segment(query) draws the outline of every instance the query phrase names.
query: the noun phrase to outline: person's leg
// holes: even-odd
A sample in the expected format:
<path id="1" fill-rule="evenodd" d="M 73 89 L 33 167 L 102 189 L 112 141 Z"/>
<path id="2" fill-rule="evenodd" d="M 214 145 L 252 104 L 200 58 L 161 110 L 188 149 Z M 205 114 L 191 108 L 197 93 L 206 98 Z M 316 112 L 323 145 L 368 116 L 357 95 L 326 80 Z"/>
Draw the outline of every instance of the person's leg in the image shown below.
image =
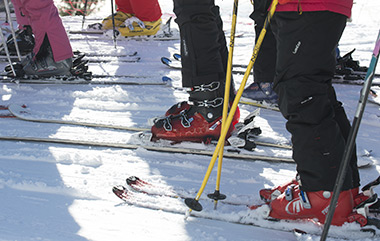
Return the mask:
<path id="1" fill-rule="evenodd" d="M 297 13 L 276 13 L 273 28 L 277 39 L 278 49 L 275 84 L 275 89 L 279 96 L 279 106 L 282 113 L 287 120 L 287 129 L 292 134 L 293 150 L 293 157 L 297 163 L 297 168 L 302 184 L 302 190 L 306 191 L 333 190 L 335 179 L 343 153 L 345 143 L 345 139 L 337 122 L 334 118 L 336 101 L 331 98 L 331 80 L 334 74 L 335 66 L 335 48 L 345 27 L 345 16 L 328 12 L 306 12 L 301 15 Z M 351 172 L 348 172 L 343 190 L 347 190 L 352 188 Z"/>
<path id="2" fill-rule="evenodd" d="M 63 25 L 57 9 L 54 4 L 52 0 L 21 0 L 22 7 L 21 10 L 28 18 L 34 33 L 36 43 L 33 51 L 36 55 L 41 49 L 41 47 L 46 35 L 50 45 L 53 53 L 54 59 L 56 62 L 70 58 L 73 56 L 72 49 L 67 35 L 65 29 Z"/>
<path id="3" fill-rule="evenodd" d="M 294 13 L 276 13 L 272 27 L 277 41 L 277 58 L 275 82 L 275 90 L 279 96 L 279 106 L 282 113 L 287 120 L 286 128 L 292 134 L 293 152 L 293 158 L 297 164 L 297 170 L 300 180 L 299 185 L 292 187 L 293 198 L 287 201 L 283 194 L 271 202 L 271 217 L 282 219 L 316 218 L 323 224 L 331 198 L 345 146 L 345 141 L 347 137 L 348 121 L 340 104 L 336 99 L 331 83 L 335 68 L 335 50 L 346 24 L 346 17 L 332 12 L 305 12 L 301 15 Z M 359 184 L 357 169 L 353 170 L 356 159 L 353 155 L 345 180 L 333 221 L 333 225 L 340 225 L 348 221 L 354 206 L 353 191 Z M 290 210 L 289 206 L 298 206 L 303 208 Z"/>
<path id="4" fill-rule="evenodd" d="M 162 13 L 161 12 L 160 6 L 157 0 L 130 0 L 130 6 L 133 13 L 133 16 L 127 19 L 124 24 L 121 24 L 118 30 L 122 36 L 131 37 L 135 36 L 148 35 L 154 35 L 158 32 L 161 27 L 162 22 L 161 17 Z"/>
<path id="5" fill-rule="evenodd" d="M 18 46 L 21 54 L 24 55 L 32 52 L 35 44 L 35 42 L 31 27 L 29 21 L 29 20 L 20 10 L 20 9 L 22 5 L 19 0 L 12 0 L 12 2 L 16 16 L 17 21 L 18 25 L 18 29 L 16 32 L 16 37 Z M 9 35 L 7 39 L 9 51 L 14 54 L 16 53 L 16 48 L 13 40 L 13 36 Z"/>
<path id="6" fill-rule="evenodd" d="M 102 28 L 105 29 L 112 29 L 113 27 L 113 20 L 116 28 L 117 27 L 118 27 L 124 23 L 128 18 L 132 17 L 134 13 L 132 8 L 131 1 L 132 0 L 115 0 L 115 3 L 117 7 L 116 12 L 114 16 L 110 15 L 102 20 Z"/>
<path id="7" fill-rule="evenodd" d="M 21 12 L 21 8 L 22 4 L 21 5 L 20 0 L 12 0 L 12 5 L 13 3 L 14 10 L 16 17 L 16 18 L 18 25 L 18 29 L 23 29 L 23 26 L 30 25 L 28 18 Z"/>
<path id="8" fill-rule="evenodd" d="M 276 58 L 276 41 L 271 29 L 270 24 L 267 29 L 266 34 L 262 43 L 254 65 L 253 67 L 254 83 L 250 84 L 244 91 L 242 96 L 251 100 L 261 102 L 265 102 L 268 104 L 277 104 L 278 96 L 273 90 L 273 82 L 275 74 Z M 257 42 L 259 36 L 263 28 L 268 11 L 267 11 L 271 1 L 259 0 L 254 0 L 254 11 L 250 16 L 255 22 L 255 42 Z"/>
<path id="9" fill-rule="evenodd" d="M 157 0 L 130 0 L 130 2 L 133 12 L 133 14 L 142 21 L 147 21 L 151 22 L 156 21 L 160 19 L 162 14 L 160 6 Z"/>
<path id="10" fill-rule="evenodd" d="M 134 0 L 115 0 L 115 3 L 117 7 L 116 11 L 118 12 L 120 11 L 124 13 L 134 14 L 134 13 L 131 2 Z"/>
<path id="11" fill-rule="evenodd" d="M 181 120 L 185 118 L 179 115 L 178 117 L 164 120 L 166 123 L 160 122 L 152 127 L 152 133 L 159 138 L 176 140 L 180 141 L 185 140 L 201 141 L 206 138 L 217 139 L 220 134 L 220 121 L 222 113 L 225 80 L 226 76 L 226 45 L 222 46 L 225 42 L 224 36 L 221 32 L 219 11 L 215 5 L 213 0 L 174 0 L 174 11 L 177 16 L 176 22 L 179 26 L 181 38 L 182 86 L 192 88 L 189 92 L 189 100 L 191 104 L 186 106 L 186 118 L 192 120 L 190 126 L 184 126 Z M 170 125 L 164 126 L 169 123 L 176 128 L 169 129 Z M 185 105 L 178 105 L 182 107 Z"/>

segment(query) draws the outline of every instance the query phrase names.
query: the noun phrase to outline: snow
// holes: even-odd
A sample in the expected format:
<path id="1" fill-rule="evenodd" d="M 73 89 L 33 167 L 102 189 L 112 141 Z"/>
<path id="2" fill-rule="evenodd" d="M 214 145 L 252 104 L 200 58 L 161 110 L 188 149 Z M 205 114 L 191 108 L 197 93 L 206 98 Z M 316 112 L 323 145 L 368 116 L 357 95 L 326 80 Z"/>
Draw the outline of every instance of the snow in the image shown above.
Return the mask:
<path id="1" fill-rule="evenodd" d="M 202 183 L 210 158 L 205 156 L 161 153 L 140 149 L 134 150 L 40 143 L 1 141 L 0 172 L 0 240 L 71 240 L 219 240 L 253 240 L 257 241 L 294 240 L 293 233 L 192 217 L 185 220 L 183 215 L 147 209 L 125 204 L 111 192 L 114 185 L 124 184 L 127 177 L 134 175 L 172 190 L 186 190 L 195 196 Z M 110 53 L 125 54 L 137 51 L 141 61 L 137 63 L 118 63 L 116 58 L 112 63 L 90 63 L 90 70 L 95 74 L 145 76 L 147 79 L 121 78 L 120 81 L 143 81 L 159 83 L 162 76 L 167 75 L 173 79 L 173 88 L 167 86 L 103 85 L 16 84 L 0 83 L 0 104 L 5 105 L 13 103 L 25 104 L 39 117 L 148 128 L 148 118 L 162 115 L 173 104 L 186 99 L 188 94 L 181 88 L 180 71 L 169 69 L 160 63 L 160 57 L 179 53 L 179 41 L 118 41 L 116 51 L 111 39 L 98 36 L 88 39 L 76 40 L 77 36 L 71 35 L 73 49 L 91 53 Z M 222 192 L 228 196 L 228 200 L 252 203 L 259 203 L 258 191 L 262 188 L 272 187 L 290 180 L 295 174 L 295 165 L 286 163 L 250 162 L 225 158 L 220 186 Z M 11 118 L 0 118 L 0 136 L 43 137 L 122 143 L 126 143 L 131 137 L 131 133 L 118 130 L 29 122 Z M 354 4 L 352 21 L 348 25 L 340 43 L 340 48 L 342 55 L 356 47 L 353 57 L 368 67 L 380 23 L 377 15 L 380 9 L 378 0 L 359 0 Z M 372 156 L 364 159 L 373 163 L 371 167 L 359 169 L 363 185 L 379 176 L 380 168 L 378 148 L 380 128 L 380 107 L 368 102 L 357 138 L 358 153 L 362 155 L 372 150 Z M 235 40 L 234 63 L 248 64 L 254 42 L 253 23 L 248 17 L 252 9 L 249 1 L 240 1 L 238 19 L 237 34 L 245 34 Z M 259 140 L 273 141 L 288 144 L 290 137 L 285 128 L 285 121 L 278 112 L 263 109 L 257 121 L 263 132 Z M 344 103 L 348 116 L 352 120 L 355 113 L 361 86 L 335 85 L 339 99 Z M 216 1 L 220 5 L 225 30 L 228 35 L 231 23 L 232 1 Z M 210 214 L 213 204 L 205 199 L 206 194 L 215 192 L 216 168 L 213 169 L 201 201 Z M 291 152 L 273 148 L 260 147 L 252 154 L 273 155 L 290 157 Z M 81 17 L 64 17 L 64 24 L 67 29 L 80 29 Z M 105 5 L 100 11 L 89 17 L 88 24 L 109 15 L 109 6 Z M 174 208 L 184 207 L 182 200 L 154 199 L 160 205 L 169 205 Z M 172 15 L 172 1 L 160 0 L 165 20 Z M 240 105 L 242 118 L 256 109 L 252 106 Z M 236 212 L 227 210 L 230 216 L 225 218 L 232 220 L 238 217 Z M 241 83 L 242 75 L 235 75 L 234 80 L 237 85 Z M 227 209 L 221 202 L 218 207 L 222 211 Z M 185 143 L 192 148 L 200 145 Z M 7 110 L 0 110 L 3 115 Z M 116 82 L 120 79 L 110 79 Z"/>

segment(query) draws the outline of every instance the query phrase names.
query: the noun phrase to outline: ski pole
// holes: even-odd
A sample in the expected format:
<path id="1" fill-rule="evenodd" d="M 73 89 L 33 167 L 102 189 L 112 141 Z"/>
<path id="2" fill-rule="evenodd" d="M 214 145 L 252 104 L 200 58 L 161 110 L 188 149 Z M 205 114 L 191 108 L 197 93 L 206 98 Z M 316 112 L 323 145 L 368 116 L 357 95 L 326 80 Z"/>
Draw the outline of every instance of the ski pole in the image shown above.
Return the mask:
<path id="1" fill-rule="evenodd" d="M 229 101 L 231 83 L 232 63 L 235 37 L 236 27 L 237 16 L 238 4 L 238 0 L 234 0 L 232 20 L 230 39 L 229 51 L 227 67 L 226 79 L 224 97 L 222 123 L 221 129 L 223 129 L 225 125 L 225 122 L 227 118 Z M 215 192 L 211 194 L 207 194 L 209 198 L 214 200 L 214 210 L 217 206 L 218 200 L 224 200 L 226 197 L 226 195 L 220 193 L 220 184 L 222 167 L 224 147 L 224 143 L 222 143 L 219 151 L 218 168 L 216 186 Z"/>
<path id="2" fill-rule="evenodd" d="M 113 0 L 111 0 L 111 14 L 112 18 L 113 32 L 113 40 L 115 49 L 117 48 L 116 43 L 116 29 L 115 25 L 114 12 L 114 5 Z"/>
<path id="3" fill-rule="evenodd" d="M 202 194 L 207 183 L 216 160 L 220 149 L 225 140 L 229 127 L 231 124 L 239 102 L 250 74 L 250 72 L 257 58 L 258 53 L 262 43 L 268 27 L 273 16 L 277 5 L 279 0 L 273 0 L 269 11 L 265 21 L 264 26 L 260 33 L 259 37 L 255 45 L 252 56 L 245 73 L 241 84 L 232 105 L 226 122 L 224 126 L 221 131 L 220 137 L 207 170 L 200 189 L 194 199 L 190 198 L 185 199 L 185 204 L 190 208 L 186 213 L 186 219 L 193 210 L 198 211 L 202 211 L 202 206 L 199 202 L 200 197 Z"/>
<path id="4" fill-rule="evenodd" d="M 82 30 L 84 28 L 84 24 L 87 10 L 88 0 L 85 0 L 84 10 L 83 14 L 82 23 Z"/>
<path id="5" fill-rule="evenodd" d="M 364 85 L 362 90 L 360 96 L 358 104 L 347 141 L 343 155 L 342 161 L 340 165 L 334 188 L 333 193 L 327 215 L 323 231 L 321 237 L 320 241 L 325 241 L 327 237 L 328 233 L 330 227 L 337 203 L 343 184 L 347 170 L 347 167 L 355 145 L 355 141 L 366 104 L 374 76 L 375 71 L 378 60 L 380 48 L 380 30 L 379 32 L 371 60 L 365 79 Z"/>
<path id="6" fill-rule="evenodd" d="M 6 10 L 6 14 L 8 17 L 11 31 L 14 42 L 15 47 L 18 59 L 21 61 L 21 56 L 19 48 L 16 37 L 15 31 L 13 27 L 13 22 L 12 22 L 10 13 L 9 4 L 8 0 L 4 0 L 5 10 Z M 5 40 L 4 43 L 6 42 Z"/>

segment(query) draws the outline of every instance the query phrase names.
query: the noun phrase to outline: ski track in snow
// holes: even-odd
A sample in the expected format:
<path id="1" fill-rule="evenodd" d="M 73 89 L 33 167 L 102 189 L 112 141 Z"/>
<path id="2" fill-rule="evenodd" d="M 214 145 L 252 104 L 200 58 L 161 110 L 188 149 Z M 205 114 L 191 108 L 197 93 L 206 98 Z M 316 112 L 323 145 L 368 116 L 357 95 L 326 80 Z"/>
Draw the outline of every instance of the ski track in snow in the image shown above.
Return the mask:
<path id="1" fill-rule="evenodd" d="M 66 145 L 1 141 L 0 176 L 0 240 L 191 240 L 270 240 L 295 240 L 292 233 L 191 217 L 186 221 L 182 215 L 163 212 L 126 205 L 112 193 L 112 186 L 125 183 L 126 178 L 133 175 L 171 189 L 182 189 L 195 194 L 200 187 L 210 161 L 209 157 L 193 155 L 160 153 L 140 149 L 134 150 Z M 137 51 L 141 61 L 134 63 L 118 63 L 115 57 L 111 63 L 90 63 L 90 70 L 95 74 L 124 75 L 148 78 L 130 78 L 110 79 L 109 81 L 123 81 L 160 82 L 163 75 L 173 78 L 172 86 L 148 86 L 100 85 L 14 84 L 0 83 L 0 104 L 5 105 L 12 103 L 26 104 L 39 117 L 149 128 L 148 119 L 163 114 L 173 104 L 187 99 L 187 92 L 181 88 L 180 71 L 169 69 L 160 63 L 161 56 L 170 57 L 179 51 L 179 41 L 118 41 L 116 50 L 111 39 L 90 37 L 72 41 L 73 50 L 79 50 L 85 53 L 128 54 Z M 262 188 L 267 188 L 284 183 L 295 176 L 295 165 L 283 163 L 249 162 L 224 158 L 220 191 L 228 196 L 228 200 L 255 203 L 259 202 L 258 191 Z M 100 128 L 81 127 L 65 125 L 28 122 L 11 118 L 0 118 L 0 135 L 61 138 L 107 142 L 127 142 L 131 136 L 130 132 Z M 380 23 L 378 16 L 380 5 L 376 0 L 367 0 L 354 3 L 353 19 L 348 25 L 340 43 L 341 55 L 356 47 L 353 57 L 368 66 Z M 373 167 L 360 170 L 363 185 L 376 178 L 380 172 L 378 147 L 380 128 L 380 107 L 368 102 L 357 140 L 358 154 L 372 150 Z M 253 23 L 248 17 L 252 9 L 249 1 L 240 1 L 239 6 L 237 33 L 244 36 L 235 39 L 234 64 L 248 64 L 254 42 Z M 256 121 L 263 131 L 260 140 L 288 143 L 291 137 L 285 128 L 285 122 L 280 113 L 263 109 Z M 336 85 L 338 97 L 344 104 L 349 118 L 353 118 L 359 98 L 360 86 Z M 226 34 L 230 32 L 232 1 L 216 1 L 220 6 Z M 259 147 L 254 154 L 262 154 L 290 157 L 291 152 L 272 148 Z M 67 30 L 80 29 L 82 17 L 63 18 Z M 216 166 L 211 175 L 202 198 L 215 190 Z M 157 204 L 183 208 L 182 200 L 155 199 Z M 160 1 L 165 20 L 172 15 L 172 1 Z M 98 12 L 89 17 L 100 19 L 108 15 L 110 7 L 106 5 Z M 231 213 L 228 219 L 233 220 L 236 214 L 230 207 L 219 204 L 219 210 Z M 241 116 L 244 117 L 254 110 L 252 106 L 240 105 Z M 212 202 L 202 199 L 201 203 L 206 207 L 206 212 L 212 212 Z M 240 86 L 242 75 L 234 75 L 235 86 Z M 197 148 L 200 144 L 184 143 L 180 145 Z M 92 23 L 97 20 L 90 20 L 85 23 Z M 6 65 L 0 62 L 0 69 Z M 1 115 L 8 110 L 0 110 Z M 177 27 L 173 21 L 172 27 Z"/>

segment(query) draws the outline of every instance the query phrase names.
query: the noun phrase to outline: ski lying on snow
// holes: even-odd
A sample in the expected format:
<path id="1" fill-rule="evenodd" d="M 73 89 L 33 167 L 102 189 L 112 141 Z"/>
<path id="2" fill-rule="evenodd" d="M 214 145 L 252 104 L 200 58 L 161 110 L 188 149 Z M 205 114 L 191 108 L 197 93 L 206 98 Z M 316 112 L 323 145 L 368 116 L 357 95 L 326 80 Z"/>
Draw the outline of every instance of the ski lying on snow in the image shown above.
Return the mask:
<path id="1" fill-rule="evenodd" d="M 117 56 L 115 55 L 99 54 L 85 54 L 87 60 L 91 63 L 105 63 L 115 61 L 121 62 L 132 63 L 139 62 L 142 58 L 134 55 L 121 55 Z M 0 55 L 0 62 L 8 62 L 8 60 L 5 55 Z M 17 56 L 11 56 L 11 61 L 15 61 L 17 62 L 19 61 Z"/>
<path id="2" fill-rule="evenodd" d="M 156 210 L 193 217 L 227 222 L 244 225 L 249 225 L 272 230 L 291 232 L 296 228 L 301 229 L 310 234 L 317 235 L 321 235 L 323 227 L 319 224 L 314 222 L 306 221 L 276 220 L 268 218 L 269 206 L 263 205 L 255 210 L 251 210 L 244 206 L 240 205 L 226 205 L 222 203 L 219 205 L 217 210 L 213 210 L 213 203 L 209 202 L 206 208 L 205 208 L 200 212 L 188 212 L 188 207 L 176 197 L 172 197 L 152 195 L 140 192 L 129 191 L 126 187 L 121 185 L 117 186 L 114 186 L 112 190 L 115 195 L 127 204 L 132 206 L 154 210 Z M 333 226 L 328 236 L 331 237 L 345 239 L 362 239 L 366 238 L 375 240 L 380 237 L 376 233 L 377 229 L 372 227 L 363 229 L 357 224 L 353 223 L 346 226 L 339 227 Z M 372 230 L 369 232 L 364 232 L 368 230 Z"/>
<path id="3" fill-rule="evenodd" d="M 180 69 L 182 68 L 180 62 L 176 63 L 173 63 L 170 59 L 166 57 L 162 57 L 161 60 L 162 63 L 172 69 L 182 70 Z M 245 74 L 245 71 L 232 70 L 232 73 L 235 74 Z M 237 67 L 237 65 L 233 65 L 233 67 Z"/>
<path id="4" fill-rule="evenodd" d="M 171 188 L 151 183 L 141 179 L 135 176 L 131 176 L 126 179 L 127 185 L 134 191 L 144 193 L 148 195 L 157 196 L 162 196 L 172 198 L 177 198 L 181 199 L 192 198 L 197 194 L 193 193 L 187 191 L 183 189 L 177 189 Z M 227 200 L 220 200 L 219 202 L 224 204 L 233 205 L 237 206 L 240 205 L 247 207 L 253 203 L 249 200 L 246 202 Z M 247 199 L 247 196 L 239 196 L 235 198 L 239 200 L 242 199 Z M 204 198 L 201 200 L 206 200 L 210 201 L 212 199 Z"/>
<path id="5" fill-rule="evenodd" d="M 16 78 L 7 76 L 4 74 L 0 74 L 0 83 L 30 84 L 74 84 L 72 85 L 79 84 L 77 85 L 83 84 L 106 85 L 162 85 L 164 86 L 168 85 L 168 82 L 164 82 L 162 79 L 154 82 L 148 82 L 144 81 L 155 77 L 142 76 L 128 75 L 109 75 L 93 74 L 91 80 L 81 78 L 77 77 L 73 78 L 56 78 L 54 77 L 37 79 L 27 78 Z M 137 81 L 140 79 L 142 81 Z M 132 80 L 125 80 L 130 79 Z"/>
<path id="6" fill-rule="evenodd" d="M 97 123 L 92 123 L 73 121 L 69 120 L 53 119 L 48 119 L 36 117 L 34 117 L 32 112 L 23 105 L 15 104 L 10 104 L 7 108 L 11 113 L 12 114 L 19 119 L 26 121 L 45 123 L 48 123 L 63 124 L 80 126 L 91 127 L 95 127 L 113 129 L 123 130 L 130 131 L 139 131 L 137 132 L 146 131 L 150 131 L 150 128 L 144 128 L 132 127 L 113 125 Z"/>
<path id="7" fill-rule="evenodd" d="M 22 141 L 29 142 L 52 143 L 57 144 L 76 145 L 96 147 L 100 147 L 119 148 L 136 150 L 137 149 L 142 148 L 149 151 L 153 151 L 169 153 L 190 154 L 208 156 L 212 156 L 215 152 L 212 150 L 206 150 L 190 148 L 169 146 L 163 146 L 155 145 L 155 143 L 145 144 L 129 144 L 119 143 L 99 142 L 80 140 L 63 139 L 53 138 L 27 137 L 9 136 L 0 136 L 0 140 L 9 141 Z M 269 156 L 262 155 L 246 154 L 226 151 L 223 156 L 227 158 L 249 161 L 258 161 L 277 162 L 294 163 L 294 160 L 290 158 Z"/>
<path id="8" fill-rule="evenodd" d="M 149 140 L 148 135 L 150 135 L 150 128 L 132 127 L 114 125 L 97 123 L 91 123 L 81 122 L 69 120 L 55 119 L 51 119 L 35 116 L 33 114 L 25 105 L 13 104 L 7 105 L 9 106 L 0 105 L 0 110 L 3 109 L 3 110 L 8 109 L 12 115 L 9 117 L 14 117 L 26 121 L 37 122 L 42 123 L 65 124 L 69 125 L 90 127 L 101 128 L 106 128 L 110 129 L 130 131 L 137 132 L 136 135 L 137 139 L 136 139 L 139 143 L 143 142 L 147 145 L 155 144 Z M 289 150 L 293 148 L 289 145 L 277 143 L 266 142 L 254 140 L 254 144 L 258 146 L 263 146 L 268 147 L 279 148 Z M 371 151 L 364 150 L 365 154 L 361 156 L 363 158 L 358 160 L 358 164 L 359 168 L 364 168 L 368 167 L 372 165 L 372 160 L 365 160 L 366 157 L 371 157 Z M 236 145 L 234 150 L 233 148 L 226 151 L 233 151 L 237 152 L 246 151 L 240 148 L 236 149 Z M 284 160 L 288 161 L 293 160 L 285 158 Z M 210 151 L 206 151 L 206 153 L 211 154 Z M 251 153 L 251 151 L 248 151 L 244 153 Z M 240 154 L 236 153 L 238 155 L 242 155 L 240 152 Z M 248 157 L 243 157 L 248 159 Z M 225 147 L 228 148 L 228 146 Z"/>
<path id="9" fill-rule="evenodd" d="M 354 72 L 354 73 L 347 75 L 335 75 L 331 83 L 340 84 L 359 85 L 363 85 L 366 74 L 367 73 L 361 72 Z M 168 67 L 172 69 L 175 69 L 180 70 L 182 67 L 180 61 L 179 63 L 180 58 L 180 54 L 175 54 L 173 55 L 175 60 L 172 60 L 166 57 L 162 57 L 161 62 Z M 234 74 L 245 74 L 245 70 L 247 67 L 246 65 L 234 64 L 233 63 L 233 68 L 240 68 L 243 70 L 236 70 L 236 69 L 231 72 Z M 380 86 L 380 83 L 373 83 L 373 86 Z M 375 74 L 375 77 L 380 77 L 380 74 Z"/>
<path id="10" fill-rule="evenodd" d="M 73 54 L 76 55 L 85 54 L 85 56 L 90 57 L 115 57 L 119 58 L 128 57 L 137 56 L 138 52 L 137 51 L 126 54 L 118 54 L 100 53 L 86 53 L 78 51 L 74 51 Z"/>
<path id="11" fill-rule="evenodd" d="M 129 131 L 144 132 L 150 131 L 150 128 L 146 128 L 132 127 L 112 125 L 106 124 L 94 123 L 90 123 L 74 121 L 58 119 L 51 119 L 40 117 L 35 117 L 32 112 L 23 105 L 15 104 L 10 104 L 7 108 L 14 116 L 22 120 L 27 121 L 37 122 L 44 123 L 48 123 L 63 124 L 80 126 L 93 127 L 116 129 Z M 288 145 L 273 143 L 257 141 L 253 141 L 256 145 L 263 146 L 279 148 L 286 149 L 292 149 L 292 147 Z"/>
<path id="12" fill-rule="evenodd" d="M 255 106 L 261 108 L 277 111 L 279 112 L 280 111 L 277 105 L 278 104 L 270 104 L 263 101 L 256 101 L 248 98 L 242 97 L 241 98 L 239 102 L 239 103 L 249 105 Z"/>

